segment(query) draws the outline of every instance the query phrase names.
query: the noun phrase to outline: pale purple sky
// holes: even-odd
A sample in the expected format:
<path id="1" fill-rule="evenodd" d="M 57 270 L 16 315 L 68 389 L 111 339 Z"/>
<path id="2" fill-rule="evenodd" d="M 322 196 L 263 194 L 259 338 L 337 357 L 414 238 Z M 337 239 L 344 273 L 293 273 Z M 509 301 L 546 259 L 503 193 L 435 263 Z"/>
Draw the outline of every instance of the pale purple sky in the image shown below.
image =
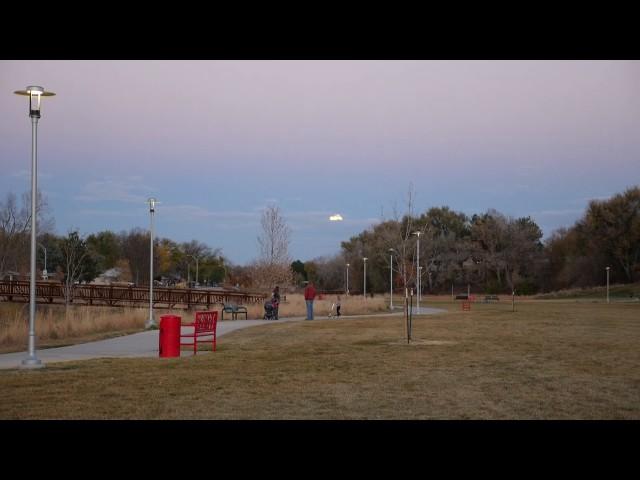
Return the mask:
<path id="1" fill-rule="evenodd" d="M 156 234 L 180 241 L 195 239 L 218 248 L 234 263 L 244 263 L 256 257 L 261 211 L 268 203 L 278 204 L 292 229 L 291 257 L 305 260 L 338 252 L 341 243 L 391 213 L 395 203 L 400 210 L 410 182 L 415 186 L 417 211 L 444 204 L 470 215 L 494 208 L 510 216 L 531 216 L 548 236 L 557 227 L 572 225 L 583 213 L 590 199 L 606 198 L 640 182 L 640 61 L 269 61 L 0 61 L 0 185 L 0 197 L 29 190 L 31 129 L 25 99 L 11 92 L 38 84 L 58 95 L 44 100 L 39 128 L 39 185 L 48 198 L 59 235 L 75 227 L 85 234 L 107 229 L 149 228 L 149 216 L 145 200 L 152 195 L 161 201 L 156 214 Z M 328 222 L 329 215 L 341 213 L 344 222 Z"/>

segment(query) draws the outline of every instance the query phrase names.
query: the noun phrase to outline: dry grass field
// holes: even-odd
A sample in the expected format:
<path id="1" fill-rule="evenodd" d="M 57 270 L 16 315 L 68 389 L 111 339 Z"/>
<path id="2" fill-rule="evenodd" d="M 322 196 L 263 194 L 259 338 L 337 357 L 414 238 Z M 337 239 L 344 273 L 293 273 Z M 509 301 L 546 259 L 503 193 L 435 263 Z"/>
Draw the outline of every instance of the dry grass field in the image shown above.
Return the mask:
<path id="1" fill-rule="evenodd" d="M 403 339 L 402 317 L 390 316 L 318 320 L 266 325 L 235 331 L 219 339 L 218 352 L 175 359 L 102 359 L 52 364 L 38 371 L 0 370 L 0 419 L 640 419 L 640 304 L 530 301 L 517 303 L 517 312 L 512 312 L 511 303 L 474 304 L 470 312 L 462 312 L 459 305 L 443 298 L 426 304 L 447 309 L 447 313 L 414 318 L 414 341 L 408 346 Z"/>
<path id="2" fill-rule="evenodd" d="M 86 342 L 142 331 L 149 314 L 148 309 L 138 308 L 126 308 L 83 306 L 74 306 L 67 308 L 61 305 L 37 305 L 36 314 L 36 324 L 37 348 L 57 347 Z M 4 353 L 27 350 L 27 343 L 29 316 L 29 304 L 5 303 L 0 303 L 0 353 Z M 179 311 L 171 312 L 164 310 L 159 310 L 155 312 L 157 318 L 166 313 L 183 314 Z"/>
<path id="3" fill-rule="evenodd" d="M 37 348 L 55 347 L 97 340 L 144 330 L 149 313 L 147 308 L 128 308 L 84 306 L 71 306 L 66 308 L 62 305 L 37 305 L 36 320 Z M 0 353 L 6 353 L 26 350 L 29 318 L 29 304 L 7 303 L 0 303 Z M 380 296 L 365 300 L 361 297 L 341 297 L 342 313 L 351 315 L 356 314 L 376 313 L 388 311 L 388 299 Z M 281 304 L 279 312 L 281 318 L 306 316 L 306 305 L 302 294 L 289 294 L 286 301 Z M 335 295 L 314 301 L 314 312 L 316 316 L 327 316 L 335 299 Z M 183 310 L 154 309 L 154 316 L 158 323 L 161 316 L 169 313 L 179 315 L 186 321 L 190 321 L 194 313 Z M 263 319 L 264 307 L 260 304 L 247 305 L 247 319 Z M 220 311 L 219 305 L 211 308 Z"/>

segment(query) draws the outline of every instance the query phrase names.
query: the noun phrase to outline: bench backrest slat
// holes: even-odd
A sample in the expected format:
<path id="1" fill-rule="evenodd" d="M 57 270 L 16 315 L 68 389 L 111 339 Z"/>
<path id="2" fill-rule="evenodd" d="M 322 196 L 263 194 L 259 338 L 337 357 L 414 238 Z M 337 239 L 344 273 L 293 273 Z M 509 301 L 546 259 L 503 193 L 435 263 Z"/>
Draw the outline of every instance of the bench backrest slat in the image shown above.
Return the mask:
<path id="1" fill-rule="evenodd" d="M 217 311 L 202 311 L 200 312 L 196 312 L 195 319 L 195 333 L 207 331 L 211 331 L 212 332 L 216 330 L 216 328 L 218 313 Z"/>

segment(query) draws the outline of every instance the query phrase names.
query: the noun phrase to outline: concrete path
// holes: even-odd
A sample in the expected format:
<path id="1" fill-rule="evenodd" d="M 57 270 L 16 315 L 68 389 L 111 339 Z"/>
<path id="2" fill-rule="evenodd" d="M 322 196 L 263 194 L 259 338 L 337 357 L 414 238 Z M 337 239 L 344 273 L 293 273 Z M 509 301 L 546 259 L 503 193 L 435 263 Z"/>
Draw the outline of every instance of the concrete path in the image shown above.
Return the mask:
<path id="1" fill-rule="evenodd" d="M 45 365 L 49 363 L 64 361 L 82 360 L 99 358 L 159 357 L 159 330 L 151 330 L 129 335 L 93 342 L 63 347 L 42 349 L 36 348 L 36 355 Z M 278 320 L 227 320 L 218 322 L 217 333 L 218 337 L 238 329 L 267 324 L 273 324 L 296 321 L 305 321 L 304 317 L 292 317 Z M 28 356 L 26 351 L 0 355 L 0 369 L 9 369 L 18 368 L 22 360 Z M 446 311 L 440 309 L 421 307 L 420 314 L 429 314 L 440 313 Z M 371 317 L 389 315 L 388 313 L 352 316 L 341 316 L 340 319 Z M 185 350 L 181 352 L 181 356 L 193 356 L 192 352 Z M 316 316 L 315 320 L 327 320 L 325 316 Z M 402 311 L 390 315 L 402 315 Z"/>

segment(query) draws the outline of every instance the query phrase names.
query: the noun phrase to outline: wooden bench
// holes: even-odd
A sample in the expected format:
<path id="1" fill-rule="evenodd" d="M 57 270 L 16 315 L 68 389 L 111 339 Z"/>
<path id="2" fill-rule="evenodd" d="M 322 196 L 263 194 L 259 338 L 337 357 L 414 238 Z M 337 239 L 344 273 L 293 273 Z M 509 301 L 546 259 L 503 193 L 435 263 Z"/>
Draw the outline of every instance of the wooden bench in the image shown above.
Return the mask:
<path id="1" fill-rule="evenodd" d="M 454 298 L 457 300 L 467 300 L 469 299 L 467 294 L 459 294 Z"/>
<path id="2" fill-rule="evenodd" d="M 233 304 L 224 304 L 222 311 L 221 320 L 224 320 L 224 313 L 226 312 L 232 314 L 232 320 L 237 320 L 237 314 L 244 314 L 246 321 L 247 317 L 247 309 L 246 307 Z"/>
<path id="3" fill-rule="evenodd" d="M 216 351 L 216 332 L 218 315 L 218 311 L 202 311 L 195 314 L 195 322 L 181 325 L 184 327 L 193 327 L 193 333 L 180 333 L 180 339 L 185 338 L 193 338 L 193 342 L 185 343 L 181 341 L 180 346 L 193 346 L 195 356 L 197 349 L 198 339 L 201 337 L 212 337 L 213 351 Z"/>
<path id="4" fill-rule="evenodd" d="M 483 303 L 488 303 L 492 302 L 499 301 L 499 297 L 496 295 L 488 295 L 484 297 Z"/>

